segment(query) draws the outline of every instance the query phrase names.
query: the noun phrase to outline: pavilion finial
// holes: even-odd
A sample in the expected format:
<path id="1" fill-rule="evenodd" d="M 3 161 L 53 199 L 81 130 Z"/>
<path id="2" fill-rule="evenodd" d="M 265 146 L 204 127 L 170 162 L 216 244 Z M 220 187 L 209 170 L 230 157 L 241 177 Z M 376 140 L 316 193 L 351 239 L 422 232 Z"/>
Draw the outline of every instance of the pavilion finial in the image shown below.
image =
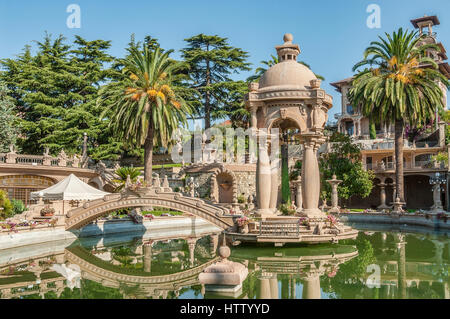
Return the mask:
<path id="1" fill-rule="evenodd" d="M 279 46 L 276 46 L 276 48 L 278 55 L 279 62 L 293 61 L 297 61 L 297 57 L 300 53 L 300 49 L 298 45 L 292 43 L 294 36 L 290 33 L 286 33 L 283 37 L 284 44 Z"/>

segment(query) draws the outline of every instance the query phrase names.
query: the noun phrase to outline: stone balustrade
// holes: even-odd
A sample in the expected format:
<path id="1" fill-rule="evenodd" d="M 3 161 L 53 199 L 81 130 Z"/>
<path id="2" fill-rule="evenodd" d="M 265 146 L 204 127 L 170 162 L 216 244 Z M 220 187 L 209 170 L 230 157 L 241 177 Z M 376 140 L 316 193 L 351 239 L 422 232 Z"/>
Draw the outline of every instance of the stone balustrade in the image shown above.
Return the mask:
<path id="1" fill-rule="evenodd" d="M 58 155 L 59 156 L 54 157 L 48 154 L 48 150 L 42 155 L 18 154 L 12 146 L 9 153 L 0 153 L 0 163 L 9 164 L 31 165 L 34 166 L 50 166 L 69 167 L 73 167 L 77 168 L 80 167 L 81 160 L 81 156 L 77 155 L 69 156 L 62 150 Z"/>

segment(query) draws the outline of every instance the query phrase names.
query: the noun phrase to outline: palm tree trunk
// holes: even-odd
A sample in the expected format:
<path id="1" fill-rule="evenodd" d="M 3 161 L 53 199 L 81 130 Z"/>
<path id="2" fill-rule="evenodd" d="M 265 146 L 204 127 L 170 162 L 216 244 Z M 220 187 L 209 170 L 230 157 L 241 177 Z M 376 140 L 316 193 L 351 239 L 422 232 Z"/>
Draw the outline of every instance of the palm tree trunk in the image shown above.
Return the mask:
<path id="1" fill-rule="evenodd" d="M 154 133 L 153 128 L 151 121 L 150 120 L 150 124 L 149 124 L 147 136 L 144 145 L 144 180 L 150 185 L 152 182 L 152 166 L 153 144 L 153 137 Z"/>
<path id="2" fill-rule="evenodd" d="M 395 123 L 395 162 L 396 168 L 395 172 L 397 195 L 400 199 L 401 202 L 404 202 L 404 189 L 403 166 L 403 136 L 404 124 L 403 120 L 396 120 Z"/>

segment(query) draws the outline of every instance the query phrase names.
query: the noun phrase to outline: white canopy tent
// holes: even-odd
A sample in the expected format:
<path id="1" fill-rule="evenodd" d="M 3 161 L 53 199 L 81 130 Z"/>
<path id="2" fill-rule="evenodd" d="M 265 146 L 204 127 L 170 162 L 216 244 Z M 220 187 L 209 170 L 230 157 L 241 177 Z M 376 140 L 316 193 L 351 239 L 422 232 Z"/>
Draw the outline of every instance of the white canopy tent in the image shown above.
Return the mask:
<path id="1" fill-rule="evenodd" d="M 97 189 L 81 181 L 78 177 L 73 174 L 71 174 L 63 180 L 52 186 L 46 189 L 35 192 L 31 192 L 31 199 L 38 199 L 42 196 L 42 200 L 93 200 L 101 198 L 110 193 L 105 192 Z"/>

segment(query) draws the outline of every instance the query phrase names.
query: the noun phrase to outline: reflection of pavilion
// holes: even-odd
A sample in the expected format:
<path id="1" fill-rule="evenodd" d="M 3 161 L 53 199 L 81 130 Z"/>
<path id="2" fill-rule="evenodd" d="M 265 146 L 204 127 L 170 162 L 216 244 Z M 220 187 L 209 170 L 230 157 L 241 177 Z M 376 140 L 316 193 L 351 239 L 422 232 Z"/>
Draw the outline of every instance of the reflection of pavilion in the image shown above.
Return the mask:
<path id="1" fill-rule="evenodd" d="M 450 295 L 448 271 L 448 264 L 444 262 L 444 253 L 445 243 L 435 239 L 427 240 L 423 235 L 397 234 L 394 237 L 394 247 L 386 247 L 386 234 L 382 233 L 383 246 L 381 250 L 382 254 L 377 262 L 380 266 L 381 270 L 381 285 L 380 298 L 399 298 L 401 299 L 412 298 L 413 289 L 438 290 L 442 290 L 444 299 L 450 299 Z M 412 240 L 420 240 L 422 248 L 420 261 L 412 256 L 408 256 L 407 251 L 407 244 L 412 245 Z M 448 255 L 450 252 L 450 245 L 447 244 L 449 248 Z"/>
<path id="2" fill-rule="evenodd" d="M 258 298 L 265 299 L 279 299 L 278 282 L 281 278 L 281 298 L 287 299 L 296 297 L 296 279 L 300 279 L 303 284 L 303 299 L 321 299 L 320 277 L 326 274 L 335 274 L 338 270 L 339 265 L 348 261 L 358 255 L 358 251 L 354 247 L 346 246 L 350 248 L 345 252 L 335 252 L 338 250 L 332 249 L 321 254 L 319 250 L 316 255 L 303 255 L 300 248 L 295 256 L 287 256 L 282 253 L 274 251 L 274 256 L 258 256 L 254 259 L 248 261 L 249 268 L 253 268 L 253 272 L 257 272 L 259 285 Z M 234 257 L 244 259 L 246 258 L 237 252 Z"/>

